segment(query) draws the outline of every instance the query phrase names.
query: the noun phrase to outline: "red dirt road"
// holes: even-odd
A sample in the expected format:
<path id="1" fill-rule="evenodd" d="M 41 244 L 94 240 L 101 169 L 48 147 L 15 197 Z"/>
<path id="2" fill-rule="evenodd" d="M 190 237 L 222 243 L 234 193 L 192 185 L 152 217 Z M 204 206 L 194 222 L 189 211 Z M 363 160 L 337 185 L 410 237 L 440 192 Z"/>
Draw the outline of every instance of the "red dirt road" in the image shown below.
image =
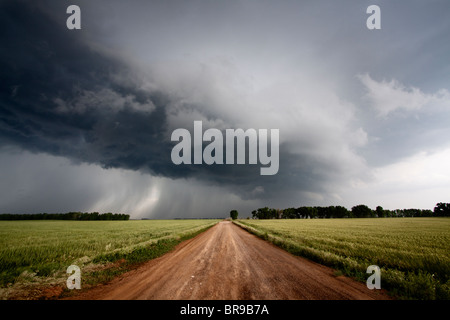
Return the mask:
<path id="1" fill-rule="evenodd" d="M 390 299 L 382 290 L 369 290 L 364 283 L 360 283 L 343 276 L 335 277 L 334 270 L 295 256 L 251 234 L 228 221 L 223 221 L 194 238 L 182 243 L 171 252 L 159 258 L 149 261 L 138 268 L 119 277 L 108 284 L 97 287 L 71 298 L 74 299 L 110 299 L 128 300 L 141 299 L 164 300 L 245 300 L 308 299 L 320 300 L 363 299 Z"/>

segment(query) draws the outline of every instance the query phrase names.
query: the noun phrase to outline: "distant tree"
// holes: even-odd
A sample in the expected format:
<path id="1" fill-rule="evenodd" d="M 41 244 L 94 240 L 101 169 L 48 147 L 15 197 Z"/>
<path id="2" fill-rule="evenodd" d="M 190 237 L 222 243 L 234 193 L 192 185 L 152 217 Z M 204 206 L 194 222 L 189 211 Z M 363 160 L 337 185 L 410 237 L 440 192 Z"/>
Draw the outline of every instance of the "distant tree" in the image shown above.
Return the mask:
<path id="1" fill-rule="evenodd" d="M 333 217 L 337 218 L 341 218 L 348 217 L 349 213 L 349 212 L 346 207 L 341 206 L 337 206 L 335 207 L 334 208 L 334 212 Z"/>
<path id="2" fill-rule="evenodd" d="M 317 210 L 317 217 L 320 218 L 327 218 L 327 211 L 328 211 L 326 207 L 317 206 L 316 208 Z"/>
<path id="3" fill-rule="evenodd" d="M 283 213 L 282 210 L 265 207 L 264 208 L 260 208 L 255 211 L 252 212 L 253 218 L 260 219 L 277 219 L 282 218 Z"/>
<path id="4" fill-rule="evenodd" d="M 284 219 L 294 219 L 298 218 L 297 211 L 295 208 L 288 208 L 283 210 L 282 217 Z"/>
<path id="5" fill-rule="evenodd" d="M 350 210 L 342 206 L 336 206 L 320 207 L 322 206 L 309 207 L 305 206 L 296 208 L 277 209 L 265 207 L 252 211 L 252 219 L 295 219 L 318 218 L 358 218 L 381 217 L 421 217 L 444 216 L 450 216 L 450 203 L 438 203 L 434 209 L 434 212 L 428 209 L 404 209 L 386 210 L 379 206 L 378 205 L 374 211 L 365 205 L 359 205 L 355 206 Z"/>
<path id="6" fill-rule="evenodd" d="M 428 209 L 424 209 L 426 210 L 422 210 L 422 217 L 432 217 L 433 215 L 433 211 L 432 211 Z"/>
<path id="7" fill-rule="evenodd" d="M 270 215 L 270 209 L 267 207 L 263 207 L 265 208 L 259 208 L 257 211 L 257 215 L 258 219 L 269 219 Z"/>
<path id="8" fill-rule="evenodd" d="M 300 207 L 296 208 L 296 214 L 300 219 L 307 218 L 307 214 L 305 208 L 307 207 Z"/>
<path id="9" fill-rule="evenodd" d="M 276 209 L 276 217 L 277 219 L 281 219 L 283 214 L 283 210 L 281 209 Z"/>
<path id="10" fill-rule="evenodd" d="M 386 215 L 385 211 L 384 210 L 381 206 L 377 206 L 376 209 L 376 215 L 379 217 L 385 217 Z"/>
<path id="11" fill-rule="evenodd" d="M 307 218 L 316 218 L 318 215 L 317 211 L 318 211 L 317 207 L 299 207 L 297 210 L 298 213 L 300 217 Z"/>
<path id="12" fill-rule="evenodd" d="M 278 210 L 273 208 L 269 210 L 269 219 L 277 219 L 278 217 Z"/>
<path id="13" fill-rule="evenodd" d="M 372 210 L 368 207 L 368 206 L 360 204 L 362 205 L 359 205 L 352 207 L 352 212 L 354 217 L 357 218 L 362 218 L 371 217 L 373 214 Z"/>
<path id="14" fill-rule="evenodd" d="M 100 214 L 97 212 L 90 213 L 72 212 L 66 213 L 51 213 L 23 214 L 0 214 L 0 220 L 129 220 L 130 216 L 131 215 L 125 214 L 110 213 Z"/>
<path id="15" fill-rule="evenodd" d="M 231 210 L 230 213 L 230 217 L 234 220 L 238 218 L 238 211 L 236 210 Z"/>
<path id="16" fill-rule="evenodd" d="M 445 203 L 439 202 L 441 203 L 437 203 L 434 209 L 434 215 L 437 216 L 449 217 L 450 215 L 450 203 Z"/>

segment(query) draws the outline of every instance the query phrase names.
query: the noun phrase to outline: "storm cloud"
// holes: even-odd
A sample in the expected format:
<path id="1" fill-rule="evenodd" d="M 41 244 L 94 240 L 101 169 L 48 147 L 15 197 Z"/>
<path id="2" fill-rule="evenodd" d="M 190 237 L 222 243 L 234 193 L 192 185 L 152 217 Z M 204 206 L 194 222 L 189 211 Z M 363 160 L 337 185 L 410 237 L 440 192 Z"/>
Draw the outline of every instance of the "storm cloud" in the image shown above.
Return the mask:
<path id="1" fill-rule="evenodd" d="M 143 84 L 128 66 L 121 61 L 104 53 L 95 52 L 78 37 L 64 31 L 37 7 L 25 6 L 24 3 L 11 2 L 4 5 L 1 15 L 1 37 L 6 46 L 2 51 L 1 62 L 2 89 L 1 94 L 1 139 L 6 143 L 12 143 L 28 150 L 66 156 L 82 161 L 95 162 L 107 167 L 124 167 L 137 170 L 142 167 L 153 168 L 156 173 L 165 171 L 163 163 L 167 162 L 165 156 L 168 146 L 163 144 L 165 137 L 166 115 L 162 96 L 142 88 Z"/>
<path id="2" fill-rule="evenodd" d="M 383 29 L 371 32 L 365 28 L 365 5 L 346 1 L 339 5 L 327 0 L 315 3 L 283 1 L 227 1 L 210 3 L 206 1 L 132 1 L 78 2 L 82 11 L 82 30 L 68 30 L 65 26 L 67 2 L 44 1 L 37 4 L 23 1 L 3 1 L 0 5 L 0 78 L 0 144 L 6 179 L 19 190 L 40 170 L 42 161 L 67 168 L 58 174 L 46 171 L 55 190 L 63 186 L 79 202 L 79 210 L 65 202 L 63 193 L 55 191 L 60 201 L 51 206 L 50 193 L 25 205 L 15 198 L 13 191 L 6 191 L 0 210 L 14 212 L 64 210 L 68 210 L 127 211 L 136 217 L 223 216 L 231 205 L 247 211 L 260 206 L 282 207 L 308 205 L 356 205 L 366 197 L 359 191 L 386 180 L 385 172 L 409 159 L 427 162 L 427 155 L 438 153 L 441 162 L 448 147 L 449 90 L 441 70 L 449 67 L 444 56 L 450 49 L 444 40 L 450 23 L 438 4 L 427 12 L 418 2 L 408 3 L 408 15 L 403 21 L 408 24 L 424 11 L 424 18 L 413 29 L 415 37 L 399 21 L 399 15 L 405 7 L 382 3 Z M 202 121 L 204 129 L 280 129 L 280 169 L 275 176 L 260 176 L 260 165 L 174 165 L 170 156 L 175 143 L 169 140 L 173 129 L 184 128 L 192 132 L 194 121 Z M 23 179 L 15 181 L 7 172 L 17 160 L 27 164 Z M 424 45 L 440 55 L 438 61 L 427 60 Z M 42 194 L 42 184 L 34 181 L 28 194 Z M 399 54 L 396 50 L 399 38 L 410 51 Z M 384 196 L 374 196 L 369 205 L 383 204 Z M 439 22 L 431 25 L 431 11 Z M 405 196 L 397 205 L 402 207 L 408 201 Z M 444 199 L 431 198 L 429 206 Z M 76 192 L 84 184 L 89 192 Z M 385 207 L 397 204 L 386 200 Z"/>

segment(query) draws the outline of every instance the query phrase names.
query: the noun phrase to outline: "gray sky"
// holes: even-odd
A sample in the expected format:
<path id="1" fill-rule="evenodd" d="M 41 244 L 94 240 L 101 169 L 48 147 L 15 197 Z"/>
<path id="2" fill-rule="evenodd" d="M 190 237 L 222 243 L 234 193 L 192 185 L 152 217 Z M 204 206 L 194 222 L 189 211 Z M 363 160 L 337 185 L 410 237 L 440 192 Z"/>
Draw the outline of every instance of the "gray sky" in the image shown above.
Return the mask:
<path id="1" fill-rule="evenodd" d="M 450 180 L 450 8 L 447 0 L 426 1 L 253 1 L 99 1 L 1 1 L 0 20 L 1 59 L 0 126 L 0 212 L 22 213 L 27 212 L 107 211 L 130 213 L 134 218 L 223 217 L 235 208 L 245 217 L 254 209 L 265 206 L 283 208 L 307 205 L 342 205 L 348 208 L 358 204 L 388 208 L 433 208 L 437 202 L 449 202 Z M 280 168 L 276 176 L 260 176 L 259 165 L 173 165 L 169 155 L 175 143 L 170 141 L 171 132 L 178 127 L 192 131 L 194 120 L 202 120 L 204 129 L 280 129 Z M 366 9 L 371 3 L 381 7 L 381 30 L 368 30 Z M 66 9 L 72 3 L 81 7 L 81 30 L 68 30 Z"/>

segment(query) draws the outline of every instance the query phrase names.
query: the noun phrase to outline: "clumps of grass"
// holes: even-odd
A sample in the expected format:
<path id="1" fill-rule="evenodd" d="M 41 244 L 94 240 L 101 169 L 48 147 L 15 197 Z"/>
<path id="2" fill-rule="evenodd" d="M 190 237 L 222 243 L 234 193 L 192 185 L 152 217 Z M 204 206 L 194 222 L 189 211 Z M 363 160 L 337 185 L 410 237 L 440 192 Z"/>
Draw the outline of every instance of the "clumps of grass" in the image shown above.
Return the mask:
<path id="1" fill-rule="evenodd" d="M 137 263 L 148 260 L 158 257 L 172 249 L 175 245 L 180 242 L 175 239 L 162 239 L 164 240 L 159 240 L 155 243 L 150 244 L 144 247 L 140 247 L 135 249 L 129 253 L 119 251 L 110 253 L 106 253 L 99 255 L 93 259 L 93 263 L 114 262 L 120 260 L 125 260 L 129 263 Z"/>
<path id="2" fill-rule="evenodd" d="M 408 272 L 389 269 L 383 271 L 382 276 L 382 281 L 387 289 L 395 295 L 405 299 L 439 300 L 450 300 L 450 281 L 443 283 L 432 274 L 421 270 L 411 271 Z"/>

